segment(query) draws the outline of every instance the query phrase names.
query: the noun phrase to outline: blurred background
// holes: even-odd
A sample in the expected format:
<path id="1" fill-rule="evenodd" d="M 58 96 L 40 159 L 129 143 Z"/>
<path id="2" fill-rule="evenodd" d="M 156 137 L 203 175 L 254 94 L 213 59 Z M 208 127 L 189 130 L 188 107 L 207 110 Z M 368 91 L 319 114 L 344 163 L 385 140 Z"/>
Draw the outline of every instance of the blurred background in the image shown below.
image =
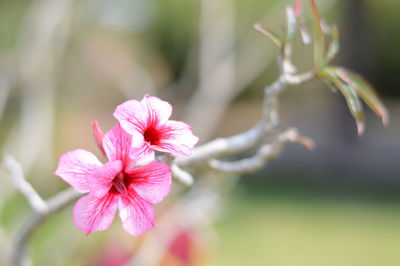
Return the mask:
<path id="1" fill-rule="evenodd" d="M 400 126 L 400 89 L 398 83 L 400 68 L 399 0 L 315 0 L 326 22 L 338 25 L 341 37 L 341 48 L 336 63 L 352 69 L 366 77 L 375 87 L 390 111 L 391 123 L 387 128 L 366 108 L 366 131 L 363 137 L 357 137 L 355 124 L 342 97 L 317 80 L 288 90 L 281 96 L 280 109 L 282 127 L 296 126 L 305 135 L 314 139 L 317 148 L 311 152 L 294 144 L 287 147 L 281 156 L 256 173 L 242 176 L 227 176 L 211 171 L 198 172 L 194 189 L 188 189 L 174 183 L 171 197 L 156 208 L 156 228 L 135 239 L 123 231 L 117 218 L 110 230 L 86 236 L 73 225 L 71 206 L 47 220 L 33 238 L 30 254 L 34 265 L 194 265 L 353 266 L 400 265 Z M 173 118 L 190 124 L 203 143 L 213 138 L 235 134 L 251 128 L 260 118 L 263 88 L 277 78 L 276 49 L 272 43 L 253 29 L 253 23 L 262 23 L 278 30 L 285 21 L 284 9 L 292 1 L 262 0 L 204 0 L 198 1 L 176 0 L 35 0 L 2 1 L 0 5 L 0 144 L 1 152 L 11 154 L 21 163 L 30 182 L 46 199 L 68 186 L 53 174 L 61 154 L 72 149 L 83 148 L 100 155 L 92 138 L 91 122 L 97 119 L 105 131 L 115 123 L 112 113 L 117 105 L 128 99 L 141 99 L 146 92 L 173 103 Z M 15 191 L 6 171 L 0 177 L 0 265 L 5 265 L 12 235 L 17 231 L 30 211 L 25 199 Z M 301 71 L 312 68 L 312 48 L 302 45 L 299 37 L 294 49 L 294 61 Z M 304 0 L 304 13 L 310 12 Z"/>

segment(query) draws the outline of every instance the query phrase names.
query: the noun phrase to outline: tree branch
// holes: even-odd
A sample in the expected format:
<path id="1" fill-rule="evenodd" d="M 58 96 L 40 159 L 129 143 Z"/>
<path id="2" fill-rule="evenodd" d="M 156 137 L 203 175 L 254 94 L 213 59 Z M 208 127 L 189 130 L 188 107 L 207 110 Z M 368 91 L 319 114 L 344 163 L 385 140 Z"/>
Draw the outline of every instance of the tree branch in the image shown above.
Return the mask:
<path id="1" fill-rule="evenodd" d="M 21 229 L 17 233 L 14 238 L 12 252 L 12 265 L 19 266 L 25 265 L 26 257 L 26 250 L 30 240 L 33 234 L 38 227 L 48 218 L 53 214 L 59 211 L 78 198 L 83 195 L 72 188 L 68 188 L 49 199 L 45 203 L 47 206 L 47 210 L 44 212 L 38 212 L 34 210 L 27 218 Z"/>
<path id="2" fill-rule="evenodd" d="M 21 165 L 10 155 L 4 155 L 2 162 L 3 166 L 9 171 L 14 184 L 16 188 L 27 200 L 30 205 L 35 211 L 39 213 L 43 213 L 47 212 L 48 208 L 46 203 L 37 192 L 29 182 L 25 179 Z"/>
<path id="3" fill-rule="evenodd" d="M 231 162 L 227 162 L 214 159 L 209 161 L 209 165 L 214 169 L 228 173 L 241 173 L 252 172 L 260 169 L 267 164 L 266 163 L 275 158 L 281 153 L 286 145 L 290 143 L 298 143 L 303 145 L 310 149 L 312 149 L 314 145 L 311 139 L 301 136 L 295 128 L 291 128 L 278 135 L 276 139 L 271 143 L 269 143 L 261 147 L 254 156 L 240 160 Z"/>
<path id="4" fill-rule="evenodd" d="M 183 184 L 187 186 L 193 185 L 194 179 L 192 175 L 186 171 L 180 168 L 177 164 L 173 163 L 171 166 L 172 173 L 173 177 Z"/>

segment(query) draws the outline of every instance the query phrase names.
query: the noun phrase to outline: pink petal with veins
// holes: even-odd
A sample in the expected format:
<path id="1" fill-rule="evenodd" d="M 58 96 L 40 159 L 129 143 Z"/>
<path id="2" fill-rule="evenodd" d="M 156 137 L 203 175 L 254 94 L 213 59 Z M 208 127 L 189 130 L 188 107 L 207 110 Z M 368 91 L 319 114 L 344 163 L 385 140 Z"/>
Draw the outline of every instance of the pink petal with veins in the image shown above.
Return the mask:
<path id="1" fill-rule="evenodd" d="M 147 164 L 155 159 L 155 155 L 154 150 L 148 143 L 144 142 L 143 142 L 141 147 L 131 149 L 131 151 L 130 156 L 132 160 L 136 162 L 136 164 L 141 165 Z"/>
<path id="2" fill-rule="evenodd" d="M 137 132 L 144 134 L 147 128 L 156 126 L 163 123 L 167 122 L 172 112 L 172 108 L 170 104 L 155 97 L 146 94 L 140 102 L 135 100 L 130 100 L 123 103 L 117 107 L 114 113 L 115 118 L 121 123 L 121 125 L 128 133 L 133 134 Z"/>
<path id="3" fill-rule="evenodd" d="M 98 168 L 102 166 L 102 164 L 96 157 L 96 156 L 86 150 L 78 149 L 66 153 L 62 155 L 59 162 L 58 167 L 55 174 L 59 176 L 73 187 L 80 192 L 85 193 L 89 192 L 89 188 L 87 178 L 92 175 L 93 171 Z"/>
<path id="4" fill-rule="evenodd" d="M 132 146 L 136 148 L 141 148 L 145 153 L 145 158 L 154 156 L 148 152 L 144 145 L 148 145 L 149 149 L 167 152 L 180 156 L 189 156 L 194 146 L 198 141 L 198 138 L 192 134 L 191 127 L 183 122 L 168 120 L 171 115 L 172 109 L 170 104 L 155 97 L 149 95 L 145 95 L 141 102 L 132 100 L 124 103 L 117 107 L 114 115 L 119 121 L 121 125 L 128 133 L 132 135 Z"/>
<path id="5" fill-rule="evenodd" d="M 88 178 L 88 186 L 90 190 L 90 194 L 95 197 L 100 198 L 109 192 L 112 185 L 113 180 L 122 170 L 123 165 L 121 161 L 115 161 L 109 162 L 98 168 L 94 170 Z"/>
<path id="6" fill-rule="evenodd" d="M 146 107 L 142 106 L 141 102 L 134 100 L 129 100 L 116 107 L 115 111 L 113 115 L 120 123 L 122 127 L 126 131 L 131 134 L 136 131 L 143 133 L 147 125 L 148 116 Z"/>
<path id="7" fill-rule="evenodd" d="M 130 181 L 130 189 L 134 189 L 139 196 L 149 202 L 155 204 L 161 202 L 169 193 L 172 180 L 171 175 L 171 171 L 169 167 L 165 164 L 160 162 L 153 162 L 149 164 L 141 167 L 126 170 L 127 174 L 132 178 Z"/>
<path id="8" fill-rule="evenodd" d="M 118 206 L 118 202 L 119 196 L 109 193 L 102 198 L 98 198 L 94 197 L 90 194 L 79 199 L 76 203 L 73 210 L 74 220 L 76 226 L 87 234 L 97 231 L 103 231 L 109 228 L 113 220 Z"/>
<path id="9" fill-rule="evenodd" d="M 132 136 L 124 131 L 118 122 L 115 127 L 106 133 L 103 139 L 103 146 L 107 157 L 110 161 L 117 160 L 121 160 L 125 164 L 129 160 L 129 156 L 132 142 Z"/>
<path id="10" fill-rule="evenodd" d="M 136 193 L 133 189 L 130 189 L 126 195 L 121 196 L 119 203 L 119 214 L 123 224 L 123 228 L 132 235 L 137 236 L 141 234 L 154 227 L 154 219 L 153 206 L 138 195 Z"/>
<path id="11" fill-rule="evenodd" d="M 146 94 L 142 100 L 141 103 L 145 110 L 146 108 L 147 110 L 147 115 L 148 113 L 147 121 L 147 125 L 153 125 L 162 124 L 168 121 L 172 113 L 172 107 L 169 103 L 158 98 L 150 95 Z"/>
<path id="12" fill-rule="evenodd" d="M 162 126 L 158 129 L 160 133 L 160 142 L 155 149 L 162 152 L 168 152 L 176 155 L 185 156 L 189 156 L 194 146 L 198 141 L 198 137 L 194 136 L 192 133 L 191 127 L 183 122 L 170 120 L 166 124 Z"/>
<path id="13" fill-rule="evenodd" d="M 133 147 L 137 148 L 142 146 L 145 143 L 143 133 L 141 133 L 138 131 L 134 131 L 130 132 L 126 131 L 127 132 L 132 136 L 132 147 Z"/>

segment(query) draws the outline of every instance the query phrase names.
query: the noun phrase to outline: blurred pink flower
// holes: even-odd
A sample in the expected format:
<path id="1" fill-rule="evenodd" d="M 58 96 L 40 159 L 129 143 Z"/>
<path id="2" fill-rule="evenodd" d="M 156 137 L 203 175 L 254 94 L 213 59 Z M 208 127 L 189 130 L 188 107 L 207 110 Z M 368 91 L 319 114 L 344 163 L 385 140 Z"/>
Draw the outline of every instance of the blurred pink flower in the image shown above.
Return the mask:
<path id="1" fill-rule="evenodd" d="M 170 104 L 155 97 L 146 94 L 141 101 L 134 100 L 130 100 L 123 103 L 116 108 L 114 115 L 119 121 L 121 125 L 127 132 L 133 136 L 133 141 L 132 146 L 140 148 L 136 151 L 139 152 L 144 160 L 151 160 L 155 157 L 154 150 L 169 153 L 180 156 L 189 156 L 193 147 L 198 141 L 198 137 L 194 136 L 190 126 L 182 122 L 178 121 L 169 120 L 172 112 L 172 108 Z"/>
<path id="2" fill-rule="evenodd" d="M 106 230 L 112 224 L 117 208 L 125 230 L 131 234 L 137 236 L 153 227 L 153 204 L 159 203 L 169 194 L 171 182 L 171 171 L 166 164 L 159 162 L 152 162 L 142 167 L 134 167 L 137 159 L 131 154 L 136 154 L 132 147 L 132 136 L 126 133 L 121 127 L 119 123 L 103 136 L 102 131 L 95 121 L 93 124 L 94 134 L 98 145 L 108 159 L 108 163 L 103 164 L 91 153 L 85 150 L 73 150 L 62 155 L 57 169 L 55 173 L 80 192 L 89 193 L 78 200 L 74 208 L 74 219 L 76 226 L 87 234 L 96 231 Z"/>

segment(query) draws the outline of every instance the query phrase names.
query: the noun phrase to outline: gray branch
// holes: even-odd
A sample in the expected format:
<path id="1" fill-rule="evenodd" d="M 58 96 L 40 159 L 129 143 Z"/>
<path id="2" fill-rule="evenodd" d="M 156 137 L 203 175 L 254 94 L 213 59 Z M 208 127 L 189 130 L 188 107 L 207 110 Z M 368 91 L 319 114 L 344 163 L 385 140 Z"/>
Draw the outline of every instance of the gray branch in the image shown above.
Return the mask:
<path id="1" fill-rule="evenodd" d="M 301 136 L 295 128 L 291 128 L 278 135 L 276 139 L 271 143 L 269 143 L 261 147 L 253 157 L 246 158 L 241 160 L 231 162 L 227 162 L 214 159 L 209 161 L 209 165 L 214 169 L 228 173 L 240 173 L 253 172 L 260 169 L 266 165 L 266 163 L 275 158 L 281 153 L 286 145 L 290 143 L 298 143 L 303 145 L 310 149 L 313 147 L 313 142 L 309 139 L 305 137 Z"/>
<path id="2" fill-rule="evenodd" d="M 5 155 L 2 162 L 4 167 L 9 171 L 15 187 L 27 200 L 30 205 L 36 212 L 40 213 L 44 213 L 47 211 L 48 207 L 46 203 L 40 196 L 29 182 L 25 179 L 22 167 L 13 157 L 9 155 Z"/>
<path id="3" fill-rule="evenodd" d="M 172 164 L 171 167 L 173 177 L 177 180 L 183 184 L 187 186 L 191 186 L 193 184 L 194 180 L 193 176 L 188 172 L 182 169 L 176 164 Z"/>
<path id="4" fill-rule="evenodd" d="M 47 209 L 45 212 L 39 212 L 34 210 L 27 218 L 21 229 L 17 233 L 14 238 L 13 246 L 12 251 L 12 265 L 19 266 L 26 265 L 26 250 L 30 240 L 33 234 L 38 227 L 48 218 L 53 214 L 59 211 L 75 200 L 83 194 L 80 193 L 73 188 L 69 188 L 57 194 L 45 202 Z"/>

